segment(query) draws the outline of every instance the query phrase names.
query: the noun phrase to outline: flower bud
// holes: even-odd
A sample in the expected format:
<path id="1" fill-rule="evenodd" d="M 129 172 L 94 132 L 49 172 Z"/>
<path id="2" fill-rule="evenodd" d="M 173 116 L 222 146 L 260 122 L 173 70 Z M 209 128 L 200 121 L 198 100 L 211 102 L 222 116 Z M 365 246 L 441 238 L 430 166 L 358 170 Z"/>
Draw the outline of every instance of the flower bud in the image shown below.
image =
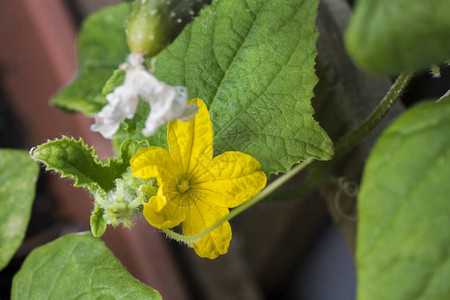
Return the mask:
<path id="1" fill-rule="evenodd" d="M 96 205 L 95 206 L 94 210 L 92 213 L 90 220 L 91 231 L 94 236 L 97 237 L 101 237 L 104 233 L 106 230 L 107 225 L 107 221 L 104 217 L 104 212 L 105 212 L 103 207 Z"/>
<path id="2" fill-rule="evenodd" d="M 145 180 L 134 177 L 129 169 L 122 177 L 115 180 L 115 187 L 107 192 L 99 190 L 94 194 L 95 202 L 95 206 L 90 219 L 91 230 L 94 236 L 101 237 L 104 233 L 108 224 L 116 227 L 121 223 L 126 227 L 133 227 L 132 219 L 142 214 L 143 206 L 149 198 L 155 195 L 158 189 L 156 186 L 157 183 L 155 178 Z"/>

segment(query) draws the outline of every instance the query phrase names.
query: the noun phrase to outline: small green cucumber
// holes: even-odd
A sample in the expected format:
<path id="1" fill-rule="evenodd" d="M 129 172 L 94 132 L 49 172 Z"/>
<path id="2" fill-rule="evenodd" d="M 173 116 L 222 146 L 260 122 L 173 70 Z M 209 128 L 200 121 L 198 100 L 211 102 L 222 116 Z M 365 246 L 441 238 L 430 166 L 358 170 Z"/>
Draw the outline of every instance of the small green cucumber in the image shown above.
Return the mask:
<path id="1" fill-rule="evenodd" d="M 136 53 L 140 53 L 147 57 L 151 57 L 157 54 L 175 39 L 184 27 L 187 24 L 197 15 L 202 7 L 212 1 L 208 0 L 135 0 L 131 8 L 126 27 L 128 45 L 131 51 Z"/>

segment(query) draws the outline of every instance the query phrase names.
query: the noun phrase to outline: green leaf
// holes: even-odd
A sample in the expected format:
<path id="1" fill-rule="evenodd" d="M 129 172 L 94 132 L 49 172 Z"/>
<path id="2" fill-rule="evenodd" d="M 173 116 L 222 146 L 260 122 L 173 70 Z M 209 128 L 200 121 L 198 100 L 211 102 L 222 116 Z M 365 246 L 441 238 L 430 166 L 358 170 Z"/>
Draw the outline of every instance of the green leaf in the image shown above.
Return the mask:
<path id="1" fill-rule="evenodd" d="M 132 156 L 134 156 L 139 148 L 145 147 L 149 147 L 149 143 L 145 140 L 137 141 L 132 141 L 131 139 L 127 139 L 122 142 L 122 143 L 120 147 L 119 156 L 122 162 L 127 164 L 128 167 L 129 165 L 129 161 L 131 160 Z"/>
<path id="2" fill-rule="evenodd" d="M 138 299 L 162 299 L 158 292 L 133 278 L 106 247 L 100 239 L 95 238 L 89 233 L 66 235 L 48 244 L 36 249 L 28 256 L 19 272 L 14 276 L 11 299 L 23 300 L 28 299 Z"/>
<path id="3" fill-rule="evenodd" d="M 27 151 L 17 150 L 6 150 L 4 149 L 0 151 L 0 248 L 0 270 L 6 266 L 22 242 L 24 238 L 30 215 L 35 193 L 35 184 L 38 176 L 39 166 L 31 160 Z"/>
<path id="4" fill-rule="evenodd" d="M 377 143 L 365 168 L 359 198 L 359 219 L 357 243 L 358 300 L 375 300 L 384 299 L 409 300 L 413 299 L 430 300 L 447 300 L 450 294 L 450 237 L 448 229 L 450 228 L 450 187 L 448 183 L 450 176 L 450 96 L 438 103 L 423 103 L 405 113 L 385 131 Z"/>
<path id="5" fill-rule="evenodd" d="M 155 75 L 167 84 L 188 86 L 190 98 L 201 98 L 209 107 L 215 135 L 214 148 L 217 154 L 232 150 L 241 151 L 254 156 L 262 165 L 262 169 L 267 173 L 287 172 L 294 163 L 310 158 L 325 160 L 332 158 L 333 150 L 331 141 L 312 116 L 314 112 L 310 102 L 317 79 L 314 69 L 314 63 L 317 52 L 315 46 L 318 34 L 314 24 L 317 13 L 317 0 L 299 0 L 285 1 L 281 6 L 279 1 L 271 0 L 221 0 L 204 9 L 199 17 L 186 27 L 176 40 L 157 57 Z M 140 138 L 141 122 L 148 107 L 140 106 L 137 119 L 127 122 L 130 135 Z M 161 128 L 156 136 L 149 139 L 151 145 L 165 146 L 165 128 Z M 139 124 L 132 127 L 133 122 Z"/>
<path id="6" fill-rule="evenodd" d="M 129 9 L 129 3 L 123 3 L 118 5 L 105 8 L 87 18 L 82 27 L 78 40 L 78 52 L 79 72 L 77 76 L 73 81 L 51 100 L 52 104 L 64 110 L 73 111 L 80 111 L 88 115 L 92 115 L 98 112 L 107 102 L 101 92 L 102 87 L 114 71 L 121 63 L 125 61 L 129 52 L 126 41 L 125 29 L 123 20 L 127 17 Z"/>
<path id="7" fill-rule="evenodd" d="M 414 71 L 429 67 L 434 64 L 444 63 L 450 59 L 450 18 L 448 14 L 450 10 L 450 0 L 431 0 L 427 1 L 417 0 L 359 0 L 356 5 L 355 11 L 348 28 L 346 39 L 346 45 L 349 52 L 355 61 L 370 72 L 381 74 L 398 74 L 404 71 Z"/>
<path id="8" fill-rule="evenodd" d="M 89 148 L 82 139 L 78 140 L 71 138 L 64 137 L 60 139 L 49 141 L 32 149 L 31 154 L 32 158 L 45 164 L 47 170 L 53 170 L 60 173 L 62 178 L 70 177 L 75 181 L 73 186 L 88 188 L 91 192 L 95 192 L 99 188 L 106 192 L 114 188 L 115 186 L 114 180 L 121 177 L 129 166 L 129 159 L 128 146 L 126 146 L 126 159 L 108 159 L 108 161 L 103 161 L 98 158 L 93 147 Z"/>
<path id="9" fill-rule="evenodd" d="M 142 213 L 142 205 L 148 197 L 147 192 L 140 190 L 140 185 L 152 183 L 132 176 L 129 161 L 139 148 L 150 146 L 146 140 L 140 141 L 124 140 L 119 149 L 119 155 L 115 158 L 110 158 L 106 161 L 100 160 L 96 154 L 94 147 L 89 148 L 82 139 L 78 140 L 71 138 L 63 137 L 62 139 L 49 141 L 32 149 L 30 153 L 32 158 L 45 164 L 47 170 L 53 170 L 61 174 L 62 179 L 68 177 L 74 180 L 74 186 L 87 188 L 95 198 L 95 205 L 90 221 L 92 233 L 97 237 L 101 237 L 109 223 L 116 227 L 121 222 L 126 226 L 131 227 L 132 223 L 130 219 Z"/>
<path id="10" fill-rule="evenodd" d="M 121 69 L 118 69 L 114 71 L 112 75 L 105 84 L 102 90 L 102 94 L 106 97 L 109 94 L 113 92 L 115 88 L 123 83 L 125 79 L 125 75 L 126 75 L 125 71 Z"/>

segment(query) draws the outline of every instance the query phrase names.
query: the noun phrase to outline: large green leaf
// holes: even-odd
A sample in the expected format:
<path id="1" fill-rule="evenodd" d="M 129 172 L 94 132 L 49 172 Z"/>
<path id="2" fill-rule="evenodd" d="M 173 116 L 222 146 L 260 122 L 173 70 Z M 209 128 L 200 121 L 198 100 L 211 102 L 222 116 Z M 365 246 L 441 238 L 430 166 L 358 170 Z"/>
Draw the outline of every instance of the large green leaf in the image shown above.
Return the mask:
<path id="1" fill-rule="evenodd" d="M 105 8 L 87 18 L 82 27 L 78 40 L 78 53 L 79 73 L 75 79 L 52 99 L 52 104 L 62 109 L 70 111 L 80 111 L 88 115 L 96 114 L 107 102 L 101 92 L 103 86 L 113 72 L 121 63 L 125 61 L 129 52 L 126 41 L 124 22 L 127 16 L 129 9 L 129 3 L 123 3 L 118 5 Z"/>
<path id="2" fill-rule="evenodd" d="M 415 299 L 428 300 L 445 300 L 450 298 L 450 233 L 450 187 L 448 183 L 450 176 L 450 96 L 438 103 L 425 103 L 417 106 L 404 114 L 384 132 L 373 151 L 365 169 L 359 199 L 359 222 L 357 242 L 358 300 L 376 300 L 383 299 L 410 300 Z"/>
<path id="3" fill-rule="evenodd" d="M 39 169 L 37 164 L 31 160 L 27 151 L 17 150 L 0 150 L 0 246 L 0 269 L 6 266 L 21 243 L 24 238 L 30 215 L 35 193 L 35 186 Z"/>
<path id="4" fill-rule="evenodd" d="M 157 57 L 156 70 L 155 74 L 161 80 L 170 84 L 188 86 L 190 98 L 201 98 L 209 106 L 215 134 L 214 143 L 216 154 L 231 150 L 242 151 L 255 157 L 262 165 L 262 169 L 267 173 L 285 172 L 295 163 L 311 157 L 322 160 L 330 159 L 333 154 L 332 142 L 313 118 L 313 110 L 310 101 L 313 96 L 313 88 L 317 82 L 314 69 L 314 63 L 317 52 L 315 46 L 318 34 L 314 24 L 317 13 L 317 0 L 294 0 L 281 2 L 274 0 L 221 0 L 204 9 L 199 17 L 186 27 L 179 37 Z M 149 139 L 151 144 L 165 146 L 165 142 L 160 143 L 161 137 L 165 135 L 165 128 L 161 128 L 156 136 Z M 139 131 L 141 119 L 137 119 L 139 125 L 128 126 L 129 133 L 137 138 L 142 138 Z M 142 105 L 137 115 L 144 115 L 149 106 Z"/>
<path id="5" fill-rule="evenodd" d="M 113 299 L 162 299 L 158 292 L 133 278 L 106 247 L 100 239 L 95 238 L 89 233 L 67 235 L 36 249 L 28 256 L 19 272 L 14 276 L 12 291 L 12 299 L 22 300 L 29 299 Z"/>
<path id="6" fill-rule="evenodd" d="M 413 71 L 425 68 L 435 64 L 443 63 L 450 59 L 450 18 L 448 14 L 450 10 L 450 1 L 446 0 L 359 0 L 356 5 L 355 11 L 349 25 L 346 40 L 347 49 L 356 62 L 369 71 L 381 74 L 397 74 L 403 71 Z"/>

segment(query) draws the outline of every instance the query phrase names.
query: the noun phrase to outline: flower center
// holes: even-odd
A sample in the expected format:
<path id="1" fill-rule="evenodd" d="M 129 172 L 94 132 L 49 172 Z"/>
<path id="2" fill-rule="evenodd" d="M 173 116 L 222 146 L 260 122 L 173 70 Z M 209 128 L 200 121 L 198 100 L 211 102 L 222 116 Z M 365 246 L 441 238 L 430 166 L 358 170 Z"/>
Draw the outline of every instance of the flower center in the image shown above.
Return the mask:
<path id="1" fill-rule="evenodd" d="M 179 192 L 183 194 L 190 189 L 189 180 L 187 179 L 180 179 L 176 187 L 178 191 Z"/>

